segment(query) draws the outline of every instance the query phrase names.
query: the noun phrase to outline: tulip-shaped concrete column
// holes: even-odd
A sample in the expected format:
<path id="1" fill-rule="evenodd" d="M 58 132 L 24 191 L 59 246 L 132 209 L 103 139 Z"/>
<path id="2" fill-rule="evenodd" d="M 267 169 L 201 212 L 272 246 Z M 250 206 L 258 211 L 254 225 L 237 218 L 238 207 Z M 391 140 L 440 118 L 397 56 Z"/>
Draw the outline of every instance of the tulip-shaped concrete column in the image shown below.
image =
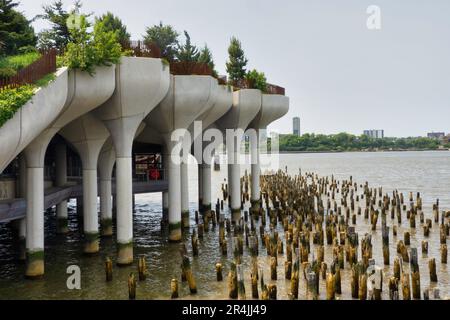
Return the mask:
<path id="1" fill-rule="evenodd" d="M 116 77 L 116 89 L 113 96 L 103 105 L 94 112 L 104 123 L 111 135 L 116 153 L 116 180 L 117 212 L 117 241 L 118 251 L 117 264 L 122 265 L 130 265 L 133 261 L 133 217 L 132 168 L 132 147 L 134 138 L 143 119 L 163 98 L 166 94 L 169 86 L 169 68 L 159 59 L 123 57 L 117 68 Z"/>
<path id="2" fill-rule="evenodd" d="M 240 219 L 241 207 L 240 165 L 240 145 L 243 134 L 249 124 L 255 117 L 258 113 L 261 107 L 261 91 L 254 89 L 246 89 L 235 91 L 233 95 L 233 107 L 220 119 L 216 123 L 226 134 L 226 140 L 228 164 L 229 188 L 230 192 L 232 217 L 234 221 Z M 226 131 L 233 128 L 234 132 Z"/>
<path id="3" fill-rule="evenodd" d="M 217 80 L 208 76 L 172 76 L 169 91 L 167 95 L 157 108 L 150 113 L 146 120 L 147 125 L 159 132 L 165 141 L 166 149 L 164 157 L 169 160 L 167 165 L 169 181 L 169 241 L 181 241 L 181 155 L 180 151 L 176 149 L 180 142 L 186 145 L 185 139 L 187 130 L 194 120 L 206 110 L 211 107 L 211 99 L 215 96 L 214 92 L 217 87 Z M 171 135 L 175 132 L 176 136 Z M 182 130 L 174 132 L 178 129 Z"/>
<path id="4" fill-rule="evenodd" d="M 55 152 L 55 159 L 56 179 L 55 183 L 57 187 L 64 187 L 67 183 L 67 148 L 66 144 L 60 142 L 56 145 Z M 64 234 L 68 232 L 68 215 L 67 200 L 65 200 L 60 203 L 56 205 L 57 232 L 60 234 Z"/>
<path id="5" fill-rule="evenodd" d="M 26 277 L 31 278 L 41 277 L 44 273 L 44 163 L 45 155 L 48 145 L 57 132 L 70 122 L 97 107 L 109 98 L 113 92 L 115 84 L 115 78 L 114 74 L 115 66 L 109 67 L 99 67 L 95 69 L 94 77 L 86 72 L 82 72 L 75 70 L 70 71 L 66 80 L 69 84 L 61 88 L 57 95 L 63 94 L 65 103 L 63 110 L 55 122 L 50 127 L 46 129 L 24 149 L 27 165 L 27 236 L 26 240 L 27 254 L 27 260 Z M 56 83 L 61 80 L 57 78 Z"/>
<path id="6" fill-rule="evenodd" d="M 91 114 L 87 114 L 72 122 L 60 131 L 66 140 L 70 141 L 77 150 L 82 161 L 83 171 L 83 224 L 85 241 L 84 252 L 88 254 L 98 253 L 99 249 L 99 229 L 97 205 L 98 191 L 97 170 L 99 154 L 110 134 L 101 121 Z"/>
<path id="7" fill-rule="evenodd" d="M 217 134 L 221 134 L 219 130 L 215 126 L 214 122 L 222 117 L 231 107 L 233 103 L 233 92 L 231 86 L 219 85 L 218 87 L 214 105 L 208 109 L 196 119 L 198 123 L 190 126 L 190 132 L 194 142 L 192 154 L 193 153 L 198 163 L 199 210 L 204 214 L 209 214 L 211 207 L 211 166 L 212 154 L 208 154 L 204 154 L 205 148 Z M 210 148 L 212 152 L 215 150 Z"/>
<path id="8" fill-rule="evenodd" d="M 105 237 L 112 236 L 113 232 L 112 199 L 112 173 L 116 158 L 116 155 L 113 144 L 111 139 L 108 139 L 105 143 L 100 153 L 99 158 L 99 163 L 98 167 L 100 179 L 100 201 L 101 231 L 101 235 Z"/>
<path id="9" fill-rule="evenodd" d="M 250 145 L 252 161 L 251 168 L 251 211 L 258 212 L 261 206 L 260 199 L 260 142 L 266 143 L 266 141 L 260 141 L 261 139 L 260 133 L 262 132 L 266 133 L 267 126 L 272 122 L 284 116 L 289 110 L 289 97 L 281 95 L 262 94 L 262 102 L 260 111 L 250 124 L 248 127 L 254 129 L 253 134 L 250 134 Z"/>

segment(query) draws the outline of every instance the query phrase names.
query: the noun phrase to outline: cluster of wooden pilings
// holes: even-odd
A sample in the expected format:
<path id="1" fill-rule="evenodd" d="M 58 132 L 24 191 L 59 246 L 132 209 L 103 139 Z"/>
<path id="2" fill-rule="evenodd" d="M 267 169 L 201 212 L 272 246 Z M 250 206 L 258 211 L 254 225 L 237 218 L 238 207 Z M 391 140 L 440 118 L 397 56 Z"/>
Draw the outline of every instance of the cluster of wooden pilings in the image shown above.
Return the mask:
<path id="1" fill-rule="evenodd" d="M 184 243 L 181 247 L 181 281 L 188 283 L 191 295 L 197 293 L 195 273 L 191 268 L 191 259 L 201 259 L 202 254 L 200 246 L 204 233 L 215 231 L 218 224 L 218 250 L 225 258 L 210 267 L 215 269 L 215 280 L 225 283 L 229 299 L 260 299 L 264 300 L 281 298 L 296 299 L 358 299 L 362 300 L 399 299 L 440 299 L 438 269 L 448 277 L 447 264 L 447 242 L 450 226 L 450 211 L 440 211 L 438 199 L 430 212 L 425 212 L 420 193 L 405 195 L 401 192 L 383 193 L 383 188 L 371 188 L 368 183 L 358 185 L 351 177 L 347 180 L 340 181 L 332 177 L 320 177 L 312 172 L 293 176 L 280 171 L 273 174 L 261 176 L 261 192 L 260 205 L 257 210 L 242 211 L 243 215 L 234 221 L 225 214 L 224 203 L 230 203 L 227 184 L 222 185 L 223 199 L 218 199 L 214 209 L 196 215 L 196 225 L 189 240 L 192 251 L 192 258 Z M 241 180 L 242 210 L 246 207 L 249 200 L 250 177 L 246 174 Z M 435 256 L 429 255 L 429 246 L 437 244 L 429 241 L 433 235 L 439 235 L 439 250 L 432 250 Z M 172 298 L 178 298 L 178 279 L 172 279 L 170 285 Z M 228 269 L 227 281 L 224 281 L 224 269 Z M 284 270 L 284 276 L 280 277 L 279 267 Z M 421 257 L 419 253 L 417 245 L 421 245 Z M 430 286 L 421 285 L 421 279 Z M 265 275 L 264 269 L 271 270 Z"/>

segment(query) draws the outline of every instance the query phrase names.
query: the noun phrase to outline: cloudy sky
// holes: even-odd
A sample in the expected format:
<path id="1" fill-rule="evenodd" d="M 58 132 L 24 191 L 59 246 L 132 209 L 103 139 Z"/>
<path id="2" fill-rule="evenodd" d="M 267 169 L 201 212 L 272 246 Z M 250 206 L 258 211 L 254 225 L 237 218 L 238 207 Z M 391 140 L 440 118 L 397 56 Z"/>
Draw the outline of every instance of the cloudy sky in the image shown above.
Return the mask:
<path id="1" fill-rule="evenodd" d="M 99 15 L 109 10 L 122 18 L 134 39 L 140 39 L 146 27 L 161 22 L 173 25 L 180 32 L 188 30 L 194 43 L 201 45 L 207 43 L 212 50 L 219 73 L 225 74 L 225 64 L 230 36 L 236 35 L 241 41 L 249 61 L 249 67 L 265 72 L 269 82 L 285 87 L 291 100 L 290 110 L 287 116 L 271 125 L 270 129 L 289 133 L 292 129 L 292 117 L 301 116 L 302 132 L 329 133 L 345 132 L 361 134 L 364 129 L 384 129 L 387 136 L 419 136 L 431 131 L 450 131 L 450 0 L 293 0 L 188 0 L 84 0 L 84 10 Z M 51 0 L 21 0 L 20 9 L 29 17 L 42 13 L 41 6 Z M 366 23 L 369 16 L 366 11 L 371 4 L 381 8 L 381 30 L 368 30 Z M 39 20 L 33 24 L 37 31 L 48 26 L 43 22 Z M 68 8 L 72 1 L 65 1 Z"/>

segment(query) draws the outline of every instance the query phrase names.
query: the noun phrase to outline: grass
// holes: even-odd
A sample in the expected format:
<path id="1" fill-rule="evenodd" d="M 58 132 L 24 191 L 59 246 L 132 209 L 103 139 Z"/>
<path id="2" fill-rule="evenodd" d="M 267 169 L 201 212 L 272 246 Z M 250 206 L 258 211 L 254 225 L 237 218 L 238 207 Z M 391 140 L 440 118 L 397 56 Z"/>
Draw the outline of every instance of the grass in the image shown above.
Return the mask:
<path id="1" fill-rule="evenodd" d="M 0 77 L 7 77 L 14 76 L 17 71 L 31 64 L 40 58 L 41 54 L 37 52 L 31 52 L 26 54 L 16 55 L 12 56 L 0 57 Z"/>

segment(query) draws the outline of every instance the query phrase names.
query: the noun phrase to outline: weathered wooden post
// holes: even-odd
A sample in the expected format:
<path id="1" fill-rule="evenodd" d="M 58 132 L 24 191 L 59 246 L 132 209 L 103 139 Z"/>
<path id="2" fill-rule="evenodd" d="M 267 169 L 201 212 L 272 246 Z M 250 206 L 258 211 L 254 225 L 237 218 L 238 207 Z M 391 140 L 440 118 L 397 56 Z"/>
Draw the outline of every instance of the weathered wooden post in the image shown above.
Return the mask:
<path id="1" fill-rule="evenodd" d="M 441 244 L 441 260 L 442 264 L 447 264 L 447 254 L 448 256 L 447 249 L 447 245 L 445 244 Z"/>
<path id="2" fill-rule="evenodd" d="M 146 263 L 145 256 L 141 256 L 138 261 L 138 269 L 139 279 L 140 281 L 144 281 L 146 279 L 147 273 L 147 267 Z"/>
<path id="3" fill-rule="evenodd" d="M 409 273 L 406 272 L 402 274 L 402 281 L 401 279 L 402 285 L 402 292 L 403 300 L 410 300 L 411 298 L 410 282 L 409 277 Z"/>
<path id="4" fill-rule="evenodd" d="M 382 240 L 383 246 L 382 244 L 383 255 L 384 265 L 389 265 L 390 263 L 389 243 L 389 227 L 388 227 L 384 225 L 382 228 Z"/>
<path id="5" fill-rule="evenodd" d="M 135 300 L 136 298 L 136 280 L 134 274 L 135 273 L 130 273 L 129 277 L 128 278 L 128 283 L 129 299 L 131 300 Z"/>
<path id="6" fill-rule="evenodd" d="M 295 259 L 293 266 L 293 272 L 291 278 L 291 294 L 294 299 L 298 299 L 299 278 L 299 264 L 298 259 Z"/>
<path id="7" fill-rule="evenodd" d="M 389 296 L 391 300 L 398 300 L 399 298 L 399 294 L 398 289 L 399 279 L 395 277 L 391 277 L 389 280 Z"/>
<path id="8" fill-rule="evenodd" d="M 335 298 L 335 286 L 336 282 L 335 277 L 331 272 L 326 274 L 326 299 L 329 300 L 334 300 Z"/>
<path id="9" fill-rule="evenodd" d="M 422 254 L 424 255 L 428 253 L 428 242 L 426 241 L 422 241 L 421 245 L 422 249 Z"/>
<path id="10" fill-rule="evenodd" d="M 192 244 L 193 256 L 198 256 L 199 252 L 198 248 L 199 242 L 195 229 L 194 228 L 192 235 L 192 241 L 191 239 Z"/>
<path id="11" fill-rule="evenodd" d="M 112 281 L 113 277 L 112 268 L 112 261 L 108 256 L 105 261 L 105 266 L 106 280 L 107 282 Z"/>
<path id="12" fill-rule="evenodd" d="M 190 291 L 191 294 L 195 294 L 197 293 L 197 289 L 196 282 L 191 269 L 190 261 L 189 257 L 185 255 L 183 258 L 183 267 L 189 287 Z"/>
<path id="13" fill-rule="evenodd" d="M 406 231 L 404 234 L 404 242 L 405 246 L 409 246 L 410 244 L 410 233 Z"/>
<path id="14" fill-rule="evenodd" d="M 358 298 L 359 290 L 360 271 L 361 267 L 360 263 L 356 263 L 358 264 L 353 265 L 351 271 L 351 294 L 352 298 Z"/>
<path id="15" fill-rule="evenodd" d="M 243 267 L 242 265 L 238 265 L 236 266 L 237 270 L 237 276 L 238 292 L 238 296 L 240 300 L 245 300 L 246 298 L 245 290 L 244 279 Z"/>
<path id="16" fill-rule="evenodd" d="M 171 298 L 174 299 L 178 298 L 179 297 L 179 293 L 178 280 L 176 279 L 172 279 L 171 282 Z"/>
<path id="17" fill-rule="evenodd" d="M 430 282 L 437 282 L 436 266 L 435 259 L 433 258 L 431 258 L 428 263 L 429 267 L 430 278 Z"/>
<path id="18" fill-rule="evenodd" d="M 269 284 L 268 287 L 269 296 L 269 300 L 277 300 L 277 288 L 276 284 Z"/>
<path id="19" fill-rule="evenodd" d="M 234 262 L 231 262 L 230 270 L 228 276 L 228 280 L 229 298 L 232 299 L 237 299 L 238 297 L 238 287 L 236 271 L 236 266 Z"/>
<path id="20" fill-rule="evenodd" d="M 417 248 L 411 248 L 411 260 L 410 265 L 411 273 L 412 291 L 412 295 L 414 299 L 420 299 L 420 275 L 418 261 L 418 257 Z"/>
<path id="21" fill-rule="evenodd" d="M 217 280 L 218 282 L 223 281 L 222 268 L 222 264 L 220 263 L 216 263 L 216 274 Z"/>

